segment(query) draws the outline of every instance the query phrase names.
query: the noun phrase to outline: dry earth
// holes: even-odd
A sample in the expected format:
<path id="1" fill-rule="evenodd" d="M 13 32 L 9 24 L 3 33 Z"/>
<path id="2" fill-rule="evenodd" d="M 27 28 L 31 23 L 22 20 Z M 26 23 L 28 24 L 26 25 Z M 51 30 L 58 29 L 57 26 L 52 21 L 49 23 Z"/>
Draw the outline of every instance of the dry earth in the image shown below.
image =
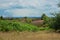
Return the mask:
<path id="1" fill-rule="evenodd" d="M 0 32 L 0 40 L 60 40 L 60 34 L 58 33 L 51 32 L 49 33 L 42 31 L 44 32 Z"/>

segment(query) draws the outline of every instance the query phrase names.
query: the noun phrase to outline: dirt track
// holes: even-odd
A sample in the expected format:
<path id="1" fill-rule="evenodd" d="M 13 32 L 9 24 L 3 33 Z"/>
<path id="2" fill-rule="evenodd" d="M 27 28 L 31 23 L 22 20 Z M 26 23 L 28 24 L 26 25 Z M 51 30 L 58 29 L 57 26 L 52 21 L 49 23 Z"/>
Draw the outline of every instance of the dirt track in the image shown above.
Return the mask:
<path id="1" fill-rule="evenodd" d="M 58 33 L 52 33 L 40 32 L 0 32 L 0 40 L 60 40 L 60 34 Z"/>

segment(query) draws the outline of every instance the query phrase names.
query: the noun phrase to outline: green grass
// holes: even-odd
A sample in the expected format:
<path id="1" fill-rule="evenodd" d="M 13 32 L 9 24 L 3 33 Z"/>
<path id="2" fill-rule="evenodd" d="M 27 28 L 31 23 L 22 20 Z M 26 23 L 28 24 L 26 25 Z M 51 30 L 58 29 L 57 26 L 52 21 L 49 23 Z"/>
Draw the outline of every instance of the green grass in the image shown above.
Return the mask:
<path id="1" fill-rule="evenodd" d="M 2 20 L 0 20 L 0 31 L 36 31 L 40 30 L 38 27 L 27 23 L 18 22 L 14 21 Z"/>
<path id="2" fill-rule="evenodd" d="M 50 30 L 52 29 L 49 27 L 40 27 L 40 29 L 39 27 L 40 31 L 47 30 L 45 31 Z"/>

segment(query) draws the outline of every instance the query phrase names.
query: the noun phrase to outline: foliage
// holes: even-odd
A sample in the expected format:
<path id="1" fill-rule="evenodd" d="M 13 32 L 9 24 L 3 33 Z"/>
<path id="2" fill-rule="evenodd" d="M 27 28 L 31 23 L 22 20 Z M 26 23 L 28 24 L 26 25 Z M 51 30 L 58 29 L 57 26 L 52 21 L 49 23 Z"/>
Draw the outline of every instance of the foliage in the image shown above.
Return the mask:
<path id="1" fill-rule="evenodd" d="M 3 16 L 0 16 L 0 19 L 3 19 Z"/>
<path id="2" fill-rule="evenodd" d="M 55 13 L 54 16 L 54 18 L 52 18 L 51 27 L 52 28 L 56 30 L 60 30 L 60 13 Z"/>
<path id="3" fill-rule="evenodd" d="M 48 27 L 49 25 L 50 19 L 46 14 L 42 14 L 41 19 L 42 20 L 44 20 L 43 27 Z"/>
<path id="4" fill-rule="evenodd" d="M 27 17 L 24 17 L 26 23 L 31 23 L 32 21 L 32 19 Z"/>
<path id="5" fill-rule="evenodd" d="M 40 29 L 38 27 L 30 24 L 19 22 L 12 21 L 4 20 L 0 20 L 0 31 L 38 31 Z"/>

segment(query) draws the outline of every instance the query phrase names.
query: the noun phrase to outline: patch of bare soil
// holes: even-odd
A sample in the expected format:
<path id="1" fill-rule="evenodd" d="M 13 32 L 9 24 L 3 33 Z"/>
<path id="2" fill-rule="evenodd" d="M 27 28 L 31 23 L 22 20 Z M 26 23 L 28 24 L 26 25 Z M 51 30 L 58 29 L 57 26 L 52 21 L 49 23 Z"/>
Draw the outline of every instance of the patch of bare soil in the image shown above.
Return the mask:
<path id="1" fill-rule="evenodd" d="M 35 20 L 30 23 L 32 24 L 38 26 L 42 25 L 44 21 L 42 20 Z"/>
<path id="2" fill-rule="evenodd" d="M 39 31 L 41 32 L 0 32 L 0 40 L 60 40 L 60 34 L 58 33 L 56 33 L 52 32 L 54 33 L 49 32 L 49 33 L 42 31 L 43 32 Z"/>

